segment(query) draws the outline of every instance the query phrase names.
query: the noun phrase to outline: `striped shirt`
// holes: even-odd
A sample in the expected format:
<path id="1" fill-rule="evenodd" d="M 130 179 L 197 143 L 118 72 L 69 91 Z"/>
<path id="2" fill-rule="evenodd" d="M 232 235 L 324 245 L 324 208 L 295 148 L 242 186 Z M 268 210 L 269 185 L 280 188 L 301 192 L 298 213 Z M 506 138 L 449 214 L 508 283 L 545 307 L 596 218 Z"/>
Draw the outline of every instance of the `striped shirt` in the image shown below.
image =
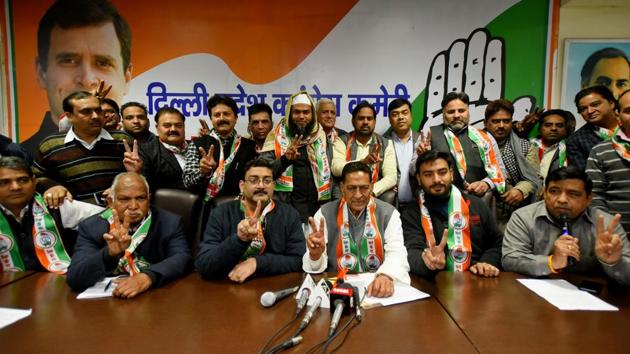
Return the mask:
<path id="1" fill-rule="evenodd" d="M 60 134 L 52 135 L 43 140 L 39 147 L 35 162 L 33 166 L 33 170 L 37 179 L 37 189 L 42 193 L 49 188 L 58 185 L 62 185 L 69 190 L 74 199 L 93 204 L 103 205 L 102 192 L 110 187 L 116 175 L 126 170 L 123 164 L 124 149 L 123 140 L 127 139 L 130 145 L 133 141 L 130 136 L 123 132 L 115 131 L 110 133 L 113 139 L 99 139 L 89 151 L 77 138 L 65 143 L 66 134 Z"/>
<path id="2" fill-rule="evenodd" d="M 621 223 L 625 230 L 630 230 L 630 162 L 621 158 L 613 148 L 611 142 L 604 142 L 595 146 L 592 150 L 588 158 L 586 168 L 586 172 L 593 182 L 593 198 L 592 205 L 612 214 L 620 213 L 622 217 Z"/>

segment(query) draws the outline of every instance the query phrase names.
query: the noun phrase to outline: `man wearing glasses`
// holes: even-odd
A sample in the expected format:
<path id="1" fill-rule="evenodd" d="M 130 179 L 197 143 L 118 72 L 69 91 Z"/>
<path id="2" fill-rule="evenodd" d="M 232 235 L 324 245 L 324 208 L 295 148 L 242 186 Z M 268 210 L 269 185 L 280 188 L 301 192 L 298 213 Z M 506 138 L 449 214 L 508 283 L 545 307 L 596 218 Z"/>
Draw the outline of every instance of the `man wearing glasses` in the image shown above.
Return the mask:
<path id="1" fill-rule="evenodd" d="M 299 213 L 288 204 L 273 200 L 274 184 L 272 162 L 258 158 L 248 162 L 245 166 L 244 180 L 240 181 L 239 186 L 242 195 L 240 199 L 222 204 L 213 210 L 210 214 L 198 255 L 195 262 L 196 268 L 204 279 L 222 278 L 228 276 L 233 282 L 242 283 L 254 274 L 263 276 L 300 271 L 305 247 L 303 231 Z"/>

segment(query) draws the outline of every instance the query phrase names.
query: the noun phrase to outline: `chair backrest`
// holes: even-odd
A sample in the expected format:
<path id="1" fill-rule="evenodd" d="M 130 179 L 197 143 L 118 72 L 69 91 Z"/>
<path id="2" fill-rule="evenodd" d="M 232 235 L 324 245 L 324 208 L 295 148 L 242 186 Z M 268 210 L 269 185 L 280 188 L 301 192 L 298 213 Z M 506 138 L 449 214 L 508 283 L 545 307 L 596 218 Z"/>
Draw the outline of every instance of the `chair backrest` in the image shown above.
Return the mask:
<path id="1" fill-rule="evenodd" d="M 158 207 L 181 216 L 183 221 L 184 230 L 186 234 L 189 245 L 194 255 L 196 254 L 200 240 L 200 200 L 199 196 L 184 190 L 174 189 L 158 189 L 154 194 L 154 199 L 153 203 Z"/>

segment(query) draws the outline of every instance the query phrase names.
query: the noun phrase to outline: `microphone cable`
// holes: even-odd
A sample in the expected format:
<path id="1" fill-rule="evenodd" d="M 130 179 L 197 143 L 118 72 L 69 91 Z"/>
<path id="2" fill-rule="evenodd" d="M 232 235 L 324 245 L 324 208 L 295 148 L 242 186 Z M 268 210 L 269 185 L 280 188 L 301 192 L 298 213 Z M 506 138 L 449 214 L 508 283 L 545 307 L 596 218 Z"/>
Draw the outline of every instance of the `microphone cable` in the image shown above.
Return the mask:
<path id="1" fill-rule="evenodd" d="M 274 340 L 288 329 L 299 317 L 299 313 L 296 313 L 291 319 L 278 330 L 266 341 L 264 345 L 258 353 L 258 354 L 262 354 L 266 353 L 267 348 Z"/>
<path id="2" fill-rule="evenodd" d="M 335 348 L 330 351 L 330 353 L 334 353 L 336 351 L 341 348 L 341 347 L 345 342 L 351 331 L 353 329 L 361 323 L 362 318 L 359 318 L 357 311 L 355 310 L 353 317 L 349 319 L 335 335 L 328 339 L 328 342 L 324 346 L 321 353 L 325 353 L 329 345 L 334 341 L 336 337 L 342 333 L 347 330 L 344 335 L 342 340 Z M 363 293 L 363 296 L 359 301 L 357 296 L 358 303 L 357 301 L 356 307 L 360 309 L 361 304 L 366 295 L 367 291 Z M 348 326 L 356 319 L 357 321 L 350 327 Z M 355 286 L 356 294 L 358 294 L 358 290 Z"/>

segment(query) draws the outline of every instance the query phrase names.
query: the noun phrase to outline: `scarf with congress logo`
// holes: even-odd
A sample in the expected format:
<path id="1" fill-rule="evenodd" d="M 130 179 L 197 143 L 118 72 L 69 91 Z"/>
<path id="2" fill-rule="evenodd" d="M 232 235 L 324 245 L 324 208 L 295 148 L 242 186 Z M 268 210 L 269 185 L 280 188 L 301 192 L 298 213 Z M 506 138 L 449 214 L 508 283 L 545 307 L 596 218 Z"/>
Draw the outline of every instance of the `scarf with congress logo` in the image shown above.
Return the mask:
<path id="1" fill-rule="evenodd" d="M 467 129 L 468 136 L 477 147 L 486 172 L 488 176 L 494 184 L 496 189 L 500 193 L 504 193 L 506 186 L 506 181 L 500 166 L 499 159 L 501 158 L 497 146 L 486 133 L 470 125 Z M 445 127 L 444 134 L 446 139 L 451 153 L 455 158 L 456 167 L 464 181 L 467 167 L 464 152 L 460 142 L 456 135 L 449 129 Z"/>
<path id="2" fill-rule="evenodd" d="M 145 219 L 136 230 L 131 237 L 131 242 L 124 252 L 124 256 L 120 259 L 115 273 L 127 273 L 133 276 L 148 268 L 151 264 L 143 257 L 134 253 L 137 248 L 143 241 L 146 237 L 150 228 L 152 217 L 150 211 Z M 114 220 L 112 210 L 108 208 L 99 215 L 109 223 L 110 228 L 110 232 L 114 229 Z"/>
<path id="3" fill-rule="evenodd" d="M 346 203 L 345 197 L 342 197 L 338 210 L 337 217 L 337 225 L 339 232 L 336 248 L 337 266 L 339 270 L 346 269 L 357 273 L 365 271 L 376 272 L 384 260 L 383 249 L 383 241 L 376 220 L 374 197 L 370 197 L 366 210 L 364 231 L 361 240 L 361 253 L 359 256 L 358 247 L 352 235 L 350 230 L 348 210 Z"/>
<path id="4" fill-rule="evenodd" d="M 627 138 L 622 130 L 621 131 L 619 127 L 614 130 L 614 132 L 612 136 L 611 143 L 614 149 L 621 158 L 627 160 L 625 161 L 630 161 L 630 143 L 626 140 Z"/>
<path id="5" fill-rule="evenodd" d="M 352 161 L 352 144 L 355 143 L 356 138 L 355 137 L 355 133 L 353 130 L 348 136 L 348 141 L 346 147 L 346 161 Z M 369 167 L 372 169 L 372 185 L 378 181 L 380 170 L 379 172 L 380 163 L 376 163 Z M 381 145 L 379 140 L 374 136 L 369 140 L 376 140 L 371 146 L 372 147 L 378 146 L 380 151 L 383 147 Z"/>
<path id="6" fill-rule="evenodd" d="M 451 186 L 450 196 L 448 204 L 448 230 L 447 243 L 448 251 L 446 259 L 446 269 L 450 271 L 467 271 L 470 266 L 472 251 L 470 228 L 470 224 L 469 207 L 458 188 Z M 425 204 L 425 192 L 421 191 L 418 201 L 421 212 L 421 225 L 427 241 L 428 246 L 435 238 L 430 214 Z"/>
<path id="7" fill-rule="evenodd" d="M 37 193 L 34 196 L 34 200 L 32 208 L 33 222 L 32 233 L 34 246 L 36 255 L 41 265 L 50 272 L 60 274 L 65 274 L 70 263 L 70 258 L 65 249 L 56 224 L 53 217 L 50 214 L 41 195 Z M 3 271 L 25 271 L 26 269 L 22 258 L 19 251 L 18 245 L 10 226 L 4 214 L 0 212 L 0 263 Z"/>
<path id="8" fill-rule="evenodd" d="M 564 139 L 557 143 L 559 162 L 559 167 L 566 167 L 567 165 L 566 144 Z M 541 162 L 545 152 L 549 149 L 553 148 L 555 145 L 547 147 L 544 145 L 541 139 L 532 139 L 531 142 L 537 148 L 538 152 L 537 157 L 538 155 L 538 161 Z"/>
<path id="9" fill-rule="evenodd" d="M 270 200 L 269 202 L 262 211 L 257 223 L 257 236 L 250 243 L 248 247 L 242 256 L 242 260 L 246 260 L 246 259 L 260 255 L 264 253 L 266 246 L 266 241 L 264 237 L 265 221 L 266 216 L 275 209 L 275 204 L 273 200 Z M 247 218 L 255 217 L 254 211 L 250 211 L 244 204 L 241 200 L 240 208 L 243 212 Z"/>
<path id="10" fill-rule="evenodd" d="M 204 203 L 216 197 L 223 186 L 226 172 L 229 168 L 236 155 L 241 142 L 241 137 L 235 133 L 229 155 L 226 160 L 225 156 L 222 141 L 213 129 L 209 135 L 219 142 L 220 150 L 219 161 L 217 166 L 209 181 L 204 199 Z"/>

